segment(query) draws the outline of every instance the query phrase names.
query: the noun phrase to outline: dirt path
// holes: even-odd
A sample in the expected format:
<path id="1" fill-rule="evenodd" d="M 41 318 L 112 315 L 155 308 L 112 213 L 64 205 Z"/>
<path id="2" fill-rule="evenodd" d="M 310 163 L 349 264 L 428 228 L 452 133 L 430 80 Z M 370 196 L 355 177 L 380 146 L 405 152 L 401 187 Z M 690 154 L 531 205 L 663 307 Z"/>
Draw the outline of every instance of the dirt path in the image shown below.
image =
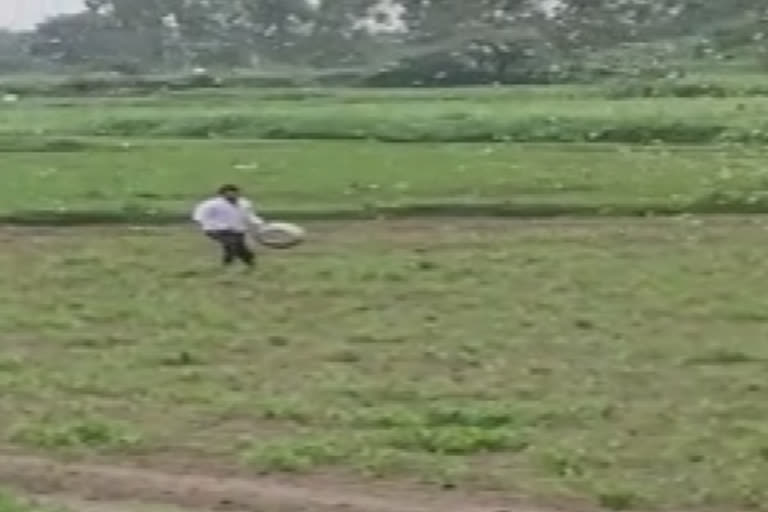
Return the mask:
<path id="1" fill-rule="evenodd" d="M 27 496 L 26 500 L 33 508 L 39 508 L 54 512 L 190 512 L 190 509 L 173 505 L 153 504 L 149 504 L 132 501 L 91 501 L 67 495 L 40 495 L 36 496 Z M 216 512 L 214 511 L 202 511 L 205 512 Z M 200 510 L 196 510 L 193 512 L 200 512 Z"/>
<path id="2" fill-rule="evenodd" d="M 155 470 L 113 465 L 62 463 L 39 458 L 13 455 L 0 455 L 0 486 L 5 486 L 31 495 L 50 496 L 49 500 L 78 511 L 95 512 L 131 512 L 164 505 L 199 510 L 221 510 L 247 512 L 508 512 L 539 512 L 497 499 L 471 498 L 454 493 L 431 495 L 414 491 L 375 490 L 348 485 L 329 486 L 329 481 L 308 479 L 297 482 L 289 482 L 273 478 L 250 479 L 223 477 L 204 474 L 176 474 Z"/>

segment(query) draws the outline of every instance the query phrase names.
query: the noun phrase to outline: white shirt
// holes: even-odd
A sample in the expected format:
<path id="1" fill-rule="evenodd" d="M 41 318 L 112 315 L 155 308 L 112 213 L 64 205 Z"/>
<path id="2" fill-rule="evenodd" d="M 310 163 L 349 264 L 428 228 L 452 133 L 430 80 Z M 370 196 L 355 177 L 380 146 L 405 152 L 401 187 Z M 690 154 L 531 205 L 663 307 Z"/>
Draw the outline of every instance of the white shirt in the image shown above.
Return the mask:
<path id="1" fill-rule="evenodd" d="M 263 224 L 263 220 L 254 212 L 252 202 L 242 197 L 234 204 L 222 197 L 214 197 L 199 204 L 194 210 L 192 218 L 207 232 L 228 230 L 243 233 L 247 232 L 251 226 L 257 226 Z"/>

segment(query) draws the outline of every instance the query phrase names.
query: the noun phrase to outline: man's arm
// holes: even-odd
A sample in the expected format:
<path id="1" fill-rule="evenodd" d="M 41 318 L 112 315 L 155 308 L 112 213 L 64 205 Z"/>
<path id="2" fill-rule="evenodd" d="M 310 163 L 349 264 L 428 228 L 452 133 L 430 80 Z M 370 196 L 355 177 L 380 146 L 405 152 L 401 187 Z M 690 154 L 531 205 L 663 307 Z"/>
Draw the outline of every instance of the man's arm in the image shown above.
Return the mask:
<path id="1" fill-rule="evenodd" d="M 241 207 L 246 214 L 249 222 L 254 226 L 258 227 L 264 225 L 265 223 L 264 219 L 255 212 L 253 204 L 250 200 L 242 199 L 241 202 Z"/>
<path id="2" fill-rule="evenodd" d="M 208 215 L 209 203 L 207 200 L 198 204 L 194 209 L 191 217 L 193 221 L 201 225 L 204 224 Z"/>

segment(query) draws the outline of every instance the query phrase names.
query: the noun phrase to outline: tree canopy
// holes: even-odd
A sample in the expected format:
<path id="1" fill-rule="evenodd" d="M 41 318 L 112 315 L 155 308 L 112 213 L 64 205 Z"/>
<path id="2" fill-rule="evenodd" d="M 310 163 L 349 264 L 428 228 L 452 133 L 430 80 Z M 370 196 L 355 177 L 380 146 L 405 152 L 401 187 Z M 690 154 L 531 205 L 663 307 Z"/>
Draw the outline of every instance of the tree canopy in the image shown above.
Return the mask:
<path id="1" fill-rule="evenodd" d="M 61 16 L 47 20 L 30 33 L 19 36 L 0 34 L 0 49 L 5 53 L 25 53 L 57 64 L 126 71 L 172 70 L 198 66 L 230 68 L 381 68 L 384 73 L 422 70 L 420 81 L 440 80 L 453 73 L 483 81 L 513 81 L 571 68 L 594 55 L 636 44 L 692 45 L 711 53 L 739 46 L 753 51 L 762 48 L 768 9 L 763 0 L 527 0 L 283 0 L 86 0 L 87 10 L 80 14 Z"/>

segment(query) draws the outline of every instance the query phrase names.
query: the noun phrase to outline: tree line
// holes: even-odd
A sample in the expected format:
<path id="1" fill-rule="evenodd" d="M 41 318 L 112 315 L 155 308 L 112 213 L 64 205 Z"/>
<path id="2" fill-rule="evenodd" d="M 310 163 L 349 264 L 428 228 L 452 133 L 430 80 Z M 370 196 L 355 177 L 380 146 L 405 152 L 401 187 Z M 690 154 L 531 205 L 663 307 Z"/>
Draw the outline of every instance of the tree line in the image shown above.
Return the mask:
<path id="1" fill-rule="evenodd" d="M 82 13 L 52 17 L 26 33 L 0 32 L 0 72 L 12 72 L 37 67 L 107 71 L 136 74 L 200 67 L 222 69 L 368 69 L 384 84 L 443 83 L 536 82 L 579 73 L 611 73 L 622 67 L 650 70 L 671 55 L 720 55 L 736 47 L 755 57 L 764 53 L 764 31 L 768 10 L 763 0 L 541 0 L 88 0 Z"/>

